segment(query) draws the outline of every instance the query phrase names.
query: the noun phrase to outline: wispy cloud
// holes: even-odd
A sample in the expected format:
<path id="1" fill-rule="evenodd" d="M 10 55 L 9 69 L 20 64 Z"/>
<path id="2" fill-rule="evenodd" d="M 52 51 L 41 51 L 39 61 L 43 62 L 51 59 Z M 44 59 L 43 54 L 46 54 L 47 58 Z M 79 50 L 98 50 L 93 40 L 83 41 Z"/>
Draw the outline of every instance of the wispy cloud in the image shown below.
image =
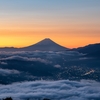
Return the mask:
<path id="1" fill-rule="evenodd" d="M 0 74 L 3 75 L 15 74 L 19 74 L 21 73 L 17 70 L 13 70 L 5 69 L 0 68 Z"/>

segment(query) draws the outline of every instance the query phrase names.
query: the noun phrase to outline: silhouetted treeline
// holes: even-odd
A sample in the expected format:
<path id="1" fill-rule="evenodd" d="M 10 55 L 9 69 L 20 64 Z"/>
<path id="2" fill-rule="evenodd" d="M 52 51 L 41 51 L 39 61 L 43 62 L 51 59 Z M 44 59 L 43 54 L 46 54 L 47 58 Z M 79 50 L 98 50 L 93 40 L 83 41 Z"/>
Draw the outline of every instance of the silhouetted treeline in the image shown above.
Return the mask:
<path id="1" fill-rule="evenodd" d="M 2 99 L 5 100 L 14 100 L 10 97 L 6 97 L 8 98 Z"/>
<path id="2" fill-rule="evenodd" d="M 10 97 L 6 97 L 8 98 L 2 99 L 3 100 L 14 100 Z M 49 100 L 51 99 L 45 98 L 42 100 Z M 31 99 L 26 99 L 29 100 Z"/>

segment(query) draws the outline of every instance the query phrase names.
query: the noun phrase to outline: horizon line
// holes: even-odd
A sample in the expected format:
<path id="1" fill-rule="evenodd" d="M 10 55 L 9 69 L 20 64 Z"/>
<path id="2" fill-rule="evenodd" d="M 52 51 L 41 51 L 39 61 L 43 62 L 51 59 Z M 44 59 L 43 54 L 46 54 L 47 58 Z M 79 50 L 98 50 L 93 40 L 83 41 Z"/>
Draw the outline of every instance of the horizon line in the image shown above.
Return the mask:
<path id="1" fill-rule="evenodd" d="M 40 39 L 42 40 L 38 41 L 35 43 L 28 45 L 19 47 L 15 46 L 0 46 L 0 49 L 9 48 L 19 49 L 30 46 L 37 44 L 37 43 L 47 39 L 52 41 L 66 48 L 71 49 L 82 47 L 84 47 L 90 45 L 96 44 L 100 44 L 100 42 L 90 43 L 87 44 L 82 46 L 72 47 L 71 48 L 69 47 L 64 46 L 60 44 L 55 41 L 54 41 L 50 38 L 43 38 L 45 39 Z"/>

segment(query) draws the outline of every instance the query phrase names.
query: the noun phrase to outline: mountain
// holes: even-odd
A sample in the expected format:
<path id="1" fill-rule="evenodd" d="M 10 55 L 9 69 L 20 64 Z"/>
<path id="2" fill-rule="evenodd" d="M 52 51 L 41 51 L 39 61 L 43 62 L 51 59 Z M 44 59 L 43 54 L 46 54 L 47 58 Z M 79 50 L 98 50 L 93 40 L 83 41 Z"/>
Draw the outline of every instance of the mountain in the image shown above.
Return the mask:
<path id="1" fill-rule="evenodd" d="M 48 38 L 45 39 L 33 45 L 26 47 L 22 48 L 22 50 L 29 51 L 39 50 L 42 51 L 59 51 L 68 50 L 68 48 L 66 48 L 56 43 L 50 39 Z"/>
<path id="2" fill-rule="evenodd" d="M 87 57 L 91 57 L 100 58 L 100 43 L 95 43 L 97 44 L 92 44 L 82 47 L 77 48 L 75 49 L 71 49 L 74 51 L 78 51 L 78 52 L 86 54 L 85 56 Z"/>
<path id="3" fill-rule="evenodd" d="M 78 52 L 87 54 L 99 51 L 100 49 L 100 43 L 95 43 L 97 44 L 90 44 L 86 46 L 77 48 L 72 50 L 77 51 L 78 51 Z"/>
<path id="4" fill-rule="evenodd" d="M 69 49 L 58 44 L 51 40 L 52 39 L 47 38 L 43 40 L 42 40 L 39 42 L 30 46 L 21 48 L 12 48 L 14 47 L 9 48 L 5 47 L 7 48 L 0 48 L 0 51 L 33 51 L 37 50 L 42 51 L 60 51 L 69 50 Z"/>

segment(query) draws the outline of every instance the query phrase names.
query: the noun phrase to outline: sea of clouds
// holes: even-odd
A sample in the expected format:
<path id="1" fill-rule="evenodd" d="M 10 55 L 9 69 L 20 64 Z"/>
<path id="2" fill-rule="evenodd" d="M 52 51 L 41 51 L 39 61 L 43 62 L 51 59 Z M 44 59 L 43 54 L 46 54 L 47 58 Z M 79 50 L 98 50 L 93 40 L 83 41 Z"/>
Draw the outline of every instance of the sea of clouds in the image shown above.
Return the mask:
<path id="1" fill-rule="evenodd" d="M 30 99 L 31 100 L 41 100 L 44 98 L 48 98 L 52 100 L 100 100 L 100 82 L 84 80 L 78 81 L 60 80 L 58 81 L 33 81 L 29 82 L 15 83 L 7 85 L 0 85 L 0 99 L 8 97 L 12 97 L 15 100 L 27 100 L 29 97 Z M 6 66 L 8 65 L 8 60 L 12 60 L 30 61 L 43 63 L 48 65 L 49 64 L 53 65 L 56 68 L 61 68 L 64 64 L 66 62 L 71 61 L 75 61 L 75 60 L 79 61 L 89 59 L 91 58 L 84 57 L 83 54 L 81 54 L 77 52 L 71 51 L 59 52 L 47 51 L 49 52 L 43 51 L 35 51 L 31 52 L 25 51 L 17 51 L 15 52 L 0 52 L 0 66 Z M 13 69 L 6 69 L 1 67 L 0 70 L 0 75 L 5 75 L 20 74 L 21 72 L 17 70 Z"/>
<path id="2" fill-rule="evenodd" d="M 8 97 L 12 96 L 11 97 L 15 100 L 28 100 L 26 99 L 30 98 L 30 100 L 43 100 L 43 98 L 48 98 L 52 100 L 100 100 L 100 83 L 98 82 L 86 80 L 76 81 L 62 80 L 58 80 L 60 81 L 37 81 L 27 82 L 19 83 L 15 83 L 8 85 L 0 85 L 0 99 Z"/>
<path id="3" fill-rule="evenodd" d="M 3 60 L 5 59 L 3 58 L 7 58 L 4 60 L 13 59 L 14 57 L 14 60 L 16 56 L 16 58 L 20 57 L 25 57 L 29 58 L 36 57 L 43 57 L 49 59 L 55 57 L 55 58 L 58 57 L 64 56 L 71 57 L 77 56 L 75 57 L 80 56 L 84 55 L 75 51 L 63 51 L 59 52 L 49 51 L 23 51 L 9 52 L 0 51 L 0 60 L 4 59 Z M 21 59 L 23 58 L 19 58 Z"/>
<path id="4" fill-rule="evenodd" d="M 10 60 L 14 60 L 29 61 L 34 61 L 46 64 L 51 64 L 53 65 L 54 63 L 54 67 L 60 67 L 61 65 L 60 66 L 59 61 L 62 61 L 62 63 L 67 61 L 80 60 L 89 59 L 85 57 L 81 57 L 84 55 L 75 51 L 63 51 L 59 52 L 49 51 L 22 51 L 10 52 L 0 51 L 0 64 L 3 65 L 7 65 L 7 62 L 5 61 Z"/>

